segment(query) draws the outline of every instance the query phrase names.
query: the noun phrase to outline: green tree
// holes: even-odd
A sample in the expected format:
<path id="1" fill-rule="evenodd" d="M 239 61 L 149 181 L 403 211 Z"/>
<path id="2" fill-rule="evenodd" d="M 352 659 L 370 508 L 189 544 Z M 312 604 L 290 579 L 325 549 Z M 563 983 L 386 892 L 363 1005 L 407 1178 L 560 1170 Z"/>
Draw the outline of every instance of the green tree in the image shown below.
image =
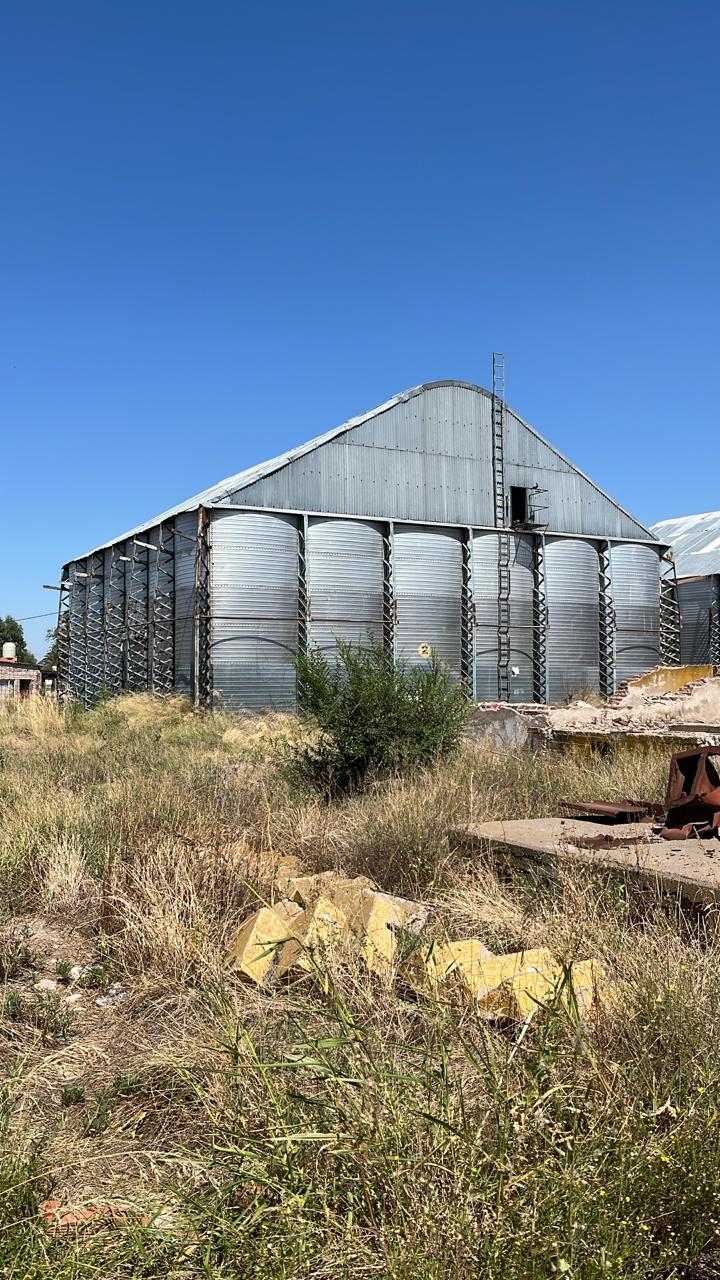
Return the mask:
<path id="1" fill-rule="evenodd" d="M 20 622 L 8 614 L 4 619 L 0 618 L 0 651 L 4 643 L 11 642 L 16 645 L 17 657 L 18 662 L 35 664 L 36 660 L 34 656 L 27 647 L 25 640 L 23 628 Z"/>
<path id="2" fill-rule="evenodd" d="M 321 731 L 317 741 L 301 749 L 296 765 L 301 776 L 329 794 L 360 788 L 377 777 L 419 768 L 452 753 L 458 746 L 470 707 L 467 699 L 446 668 L 434 656 L 420 667 L 405 668 L 380 647 L 362 648 L 338 642 L 336 662 L 315 649 L 297 660 L 301 711 Z"/>
<path id="3" fill-rule="evenodd" d="M 49 643 L 49 647 L 41 662 L 41 666 L 46 669 L 52 669 L 58 667 L 58 650 L 57 627 L 48 629 L 46 633 L 46 639 Z"/>

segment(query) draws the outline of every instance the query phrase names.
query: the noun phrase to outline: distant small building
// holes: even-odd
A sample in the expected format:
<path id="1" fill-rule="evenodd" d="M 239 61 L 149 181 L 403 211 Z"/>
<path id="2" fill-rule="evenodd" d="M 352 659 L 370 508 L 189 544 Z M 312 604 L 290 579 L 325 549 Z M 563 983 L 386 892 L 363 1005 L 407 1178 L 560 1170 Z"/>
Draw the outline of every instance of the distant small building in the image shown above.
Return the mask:
<path id="1" fill-rule="evenodd" d="M 12 698 L 25 698 L 34 693 L 43 693 L 43 674 L 41 668 L 35 664 L 18 662 L 17 658 L 5 652 L 15 647 L 8 644 L 3 646 L 3 654 L 0 658 L 0 703 Z"/>
<path id="2" fill-rule="evenodd" d="M 678 582 L 677 591 L 681 619 L 680 636 L 680 659 L 682 663 L 709 663 L 720 664 L 720 511 L 664 520 L 652 526 L 651 531 L 660 541 L 669 545 L 674 562 Z"/>

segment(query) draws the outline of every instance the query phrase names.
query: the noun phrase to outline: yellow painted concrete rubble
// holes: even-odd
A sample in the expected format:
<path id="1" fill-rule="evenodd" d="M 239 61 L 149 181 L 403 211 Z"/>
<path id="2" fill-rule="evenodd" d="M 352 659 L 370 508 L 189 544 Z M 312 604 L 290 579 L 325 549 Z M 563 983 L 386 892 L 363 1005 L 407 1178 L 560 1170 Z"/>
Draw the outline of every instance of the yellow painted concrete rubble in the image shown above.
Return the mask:
<path id="1" fill-rule="evenodd" d="M 282 867 L 275 883 L 284 896 L 278 903 L 260 909 L 243 924 L 233 947 L 232 960 L 239 974 L 265 986 L 295 970 L 311 970 L 327 952 L 352 939 L 356 940 L 368 969 L 389 979 L 396 959 L 397 931 L 404 929 L 418 934 L 427 919 L 427 908 L 421 904 L 384 894 L 366 877 L 348 878 L 329 872 L 303 876 L 286 874 Z"/>
<path id="2" fill-rule="evenodd" d="M 478 939 L 445 944 L 432 944 L 413 953 L 401 968 L 401 975 L 409 985 L 419 992 L 455 988 L 487 1017 L 524 1021 L 562 990 L 565 979 L 564 967 L 547 948 L 540 948 L 497 956 L 492 955 Z M 580 1014 L 587 1014 L 603 976 L 601 967 L 597 961 L 588 960 L 572 964 L 570 971 L 572 989 Z M 567 986 L 564 994 L 569 998 Z"/>
<path id="3" fill-rule="evenodd" d="M 366 877 L 347 878 L 332 872 L 300 876 L 296 862 L 280 868 L 275 884 L 284 896 L 275 904 L 261 908 L 240 927 L 231 958 L 239 975 L 267 988 L 280 979 L 321 967 L 328 954 L 351 943 L 358 947 L 368 970 L 388 981 L 396 974 L 420 995 L 452 990 L 473 1003 L 485 1017 L 524 1021 L 562 990 L 566 1002 L 569 998 L 564 967 L 546 947 L 497 956 L 492 954 L 478 938 L 419 945 L 398 965 L 398 934 L 419 935 L 427 920 L 428 910 L 421 904 L 383 893 Z M 572 990 L 580 1014 L 586 1014 L 604 977 L 599 962 L 588 960 L 572 964 Z"/>

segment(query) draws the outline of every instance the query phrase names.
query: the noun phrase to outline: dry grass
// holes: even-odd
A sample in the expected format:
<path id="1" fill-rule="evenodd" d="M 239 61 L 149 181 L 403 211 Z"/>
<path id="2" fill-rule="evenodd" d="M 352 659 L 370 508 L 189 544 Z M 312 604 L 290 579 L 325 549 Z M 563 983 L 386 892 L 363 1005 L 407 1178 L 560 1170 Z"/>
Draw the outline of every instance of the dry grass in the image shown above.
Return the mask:
<path id="1" fill-rule="evenodd" d="M 543 887 L 522 876 L 501 878 L 448 843 L 447 830 L 461 821 L 553 812 L 560 798 L 661 796 L 667 767 L 666 757 L 498 756 L 470 743 L 450 763 L 329 805 L 292 787 L 282 761 L 306 731 L 292 717 L 198 717 L 186 704 L 135 697 L 82 714 L 31 701 L 0 715 L 0 899 L 2 903 L 0 1061 L 6 1081 L 0 1112 L 0 1210 L 8 1229 L 0 1235 L 0 1274 L 11 1276 L 434 1277 L 664 1276 L 713 1242 L 719 1230 L 720 1140 L 716 1114 L 720 989 L 714 915 L 693 916 L 616 881 L 577 874 Z M 435 932 L 452 937 L 479 935 L 495 951 L 546 942 L 562 957 L 597 954 L 609 965 L 617 995 L 582 1026 L 559 1004 L 517 1038 L 449 1001 L 421 1002 L 379 986 L 352 961 L 270 996 L 232 984 L 224 955 L 239 921 L 272 891 L 274 867 L 288 853 L 317 869 L 337 867 L 432 901 Z M 125 1224 L 72 1239 L 49 1237 L 38 1217 L 37 1203 L 50 1194 L 67 1203 L 123 1203 Z M 37 978 L 62 976 L 52 999 L 33 992 Z M 87 967 L 76 984 L 66 975 L 73 962 Z M 121 997 L 97 1005 L 118 984 Z"/>

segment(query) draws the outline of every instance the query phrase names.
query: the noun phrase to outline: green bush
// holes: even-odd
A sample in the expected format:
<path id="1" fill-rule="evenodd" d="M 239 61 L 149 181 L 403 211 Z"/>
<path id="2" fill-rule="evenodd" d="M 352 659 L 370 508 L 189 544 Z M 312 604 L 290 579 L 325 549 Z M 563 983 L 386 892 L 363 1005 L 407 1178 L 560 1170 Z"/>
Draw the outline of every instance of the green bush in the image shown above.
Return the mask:
<path id="1" fill-rule="evenodd" d="M 433 656 L 424 666 L 409 668 L 394 663 L 390 654 L 378 647 L 363 648 L 339 642 L 337 662 L 316 650 L 298 658 L 298 680 L 301 710 L 320 732 L 317 740 L 301 748 L 295 763 L 303 777 L 329 794 L 360 788 L 370 779 L 429 763 L 456 750 L 468 711 L 468 701 L 445 667 Z"/>

